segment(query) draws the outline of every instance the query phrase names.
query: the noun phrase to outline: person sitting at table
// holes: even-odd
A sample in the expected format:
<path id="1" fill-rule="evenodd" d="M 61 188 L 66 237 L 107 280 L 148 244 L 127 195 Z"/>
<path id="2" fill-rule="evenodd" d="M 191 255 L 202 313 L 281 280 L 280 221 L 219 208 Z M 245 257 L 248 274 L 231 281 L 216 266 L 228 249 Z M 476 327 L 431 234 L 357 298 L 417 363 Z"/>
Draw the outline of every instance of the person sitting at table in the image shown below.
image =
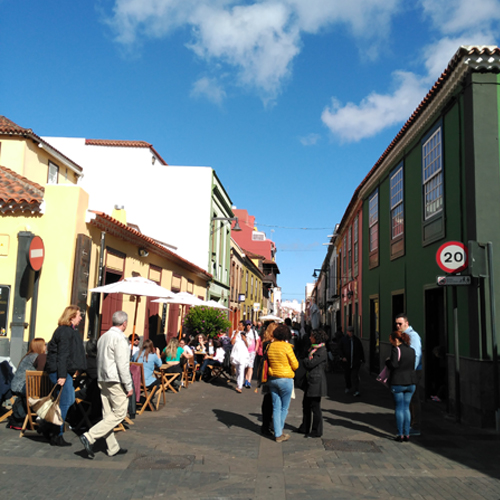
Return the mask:
<path id="1" fill-rule="evenodd" d="M 206 354 L 200 369 L 200 373 L 202 380 L 205 376 L 205 372 L 208 365 L 216 366 L 220 366 L 223 364 L 225 356 L 225 351 L 221 344 L 218 340 L 213 340 L 213 346 L 215 350 L 214 355 Z"/>
<path id="2" fill-rule="evenodd" d="M 131 346 L 133 339 L 133 347 L 131 348 L 132 352 L 131 357 L 132 357 L 138 353 L 140 349 L 140 336 L 135 334 L 130 334 L 128 338 L 129 342 L 129 346 Z"/>
<path id="3" fill-rule="evenodd" d="M 216 347 L 214 344 L 214 340 L 211 336 L 210 338 L 208 338 L 206 347 L 208 355 L 213 357 L 215 355 Z"/>
<path id="4" fill-rule="evenodd" d="M 159 368 L 162 366 L 162 362 L 160 358 L 160 352 L 158 348 L 156 348 L 151 340 L 149 338 L 143 342 L 142 349 L 132 357 L 132 361 L 142 363 L 143 365 L 145 381 L 148 390 L 152 389 L 155 385 L 159 385 L 161 381 L 154 374 L 155 368 Z"/>
<path id="5" fill-rule="evenodd" d="M 167 373 L 177 373 L 182 374 L 182 362 L 188 359 L 188 356 L 184 353 L 184 348 L 179 345 L 179 340 L 176 338 L 172 338 L 169 342 L 166 348 L 164 349 L 163 354 L 165 357 L 165 362 L 168 366 L 164 371 Z M 179 388 L 181 383 L 179 378 L 173 381 L 173 385 L 175 389 Z"/>
<path id="6" fill-rule="evenodd" d="M 185 358 L 188 359 L 193 357 L 193 351 L 191 347 L 188 344 L 185 338 L 183 336 L 179 342 L 179 346 L 183 349 L 183 353 Z"/>
<path id="7" fill-rule="evenodd" d="M 207 339 L 205 335 L 201 334 L 198 334 L 196 338 L 195 351 L 205 353 L 207 348 Z"/>

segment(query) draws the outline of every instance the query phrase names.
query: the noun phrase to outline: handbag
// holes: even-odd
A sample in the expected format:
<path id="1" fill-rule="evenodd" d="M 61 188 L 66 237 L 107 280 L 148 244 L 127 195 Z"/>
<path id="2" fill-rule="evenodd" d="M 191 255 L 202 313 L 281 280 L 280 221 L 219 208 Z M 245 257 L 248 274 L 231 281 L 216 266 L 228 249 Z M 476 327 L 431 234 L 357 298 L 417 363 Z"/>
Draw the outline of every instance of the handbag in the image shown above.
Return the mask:
<path id="1" fill-rule="evenodd" d="M 28 402 L 32 410 L 36 413 L 38 417 L 56 425 L 62 425 L 63 423 L 62 417 L 59 405 L 59 403 L 62 391 L 62 386 L 56 399 L 53 399 L 53 393 L 58 384 L 55 384 L 48 395 L 42 398 L 29 398 Z"/>
<path id="2" fill-rule="evenodd" d="M 391 373 L 390 374 L 390 370 L 386 365 L 377 377 L 376 380 L 380 382 L 387 387 L 389 387 L 388 381 Z M 400 360 L 401 352 L 399 348 L 400 347 L 397 347 L 398 351 L 398 361 Z"/>

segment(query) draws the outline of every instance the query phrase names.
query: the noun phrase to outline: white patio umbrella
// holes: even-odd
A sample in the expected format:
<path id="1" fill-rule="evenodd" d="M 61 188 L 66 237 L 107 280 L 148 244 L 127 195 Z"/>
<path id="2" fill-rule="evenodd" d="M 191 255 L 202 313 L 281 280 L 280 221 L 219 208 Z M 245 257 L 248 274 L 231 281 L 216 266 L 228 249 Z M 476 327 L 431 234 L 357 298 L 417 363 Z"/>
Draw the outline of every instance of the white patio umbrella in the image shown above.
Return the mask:
<path id="1" fill-rule="evenodd" d="M 208 307 L 229 311 L 230 309 L 222 304 L 212 299 L 213 300 L 206 301 L 205 300 L 204 305 L 208 306 Z"/>
<path id="2" fill-rule="evenodd" d="M 264 321 L 272 321 L 283 322 L 283 319 L 277 316 L 270 314 L 259 317 L 259 320 Z"/>
<path id="3" fill-rule="evenodd" d="M 184 306 L 200 306 L 207 305 L 206 302 L 187 292 L 180 292 L 172 295 L 174 297 L 164 298 L 160 298 L 152 302 L 171 304 L 176 304 L 181 305 L 181 323 L 179 337 L 182 336 L 182 331 L 184 315 Z"/>
<path id="4" fill-rule="evenodd" d="M 130 277 L 111 284 L 97 287 L 89 290 L 90 292 L 103 293 L 101 294 L 114 293 L 132 295 L 136 296 L 135 310 L 133 328 L 133 341 L 135 337 L 138 306 L 138 296 L 169 298 L 175 296 L 175 293 L 157 284 L 153 281 L 139 276 L 140 277 Z M 132 340 L 131 349 L 133 348 L 134 343 Z"/>

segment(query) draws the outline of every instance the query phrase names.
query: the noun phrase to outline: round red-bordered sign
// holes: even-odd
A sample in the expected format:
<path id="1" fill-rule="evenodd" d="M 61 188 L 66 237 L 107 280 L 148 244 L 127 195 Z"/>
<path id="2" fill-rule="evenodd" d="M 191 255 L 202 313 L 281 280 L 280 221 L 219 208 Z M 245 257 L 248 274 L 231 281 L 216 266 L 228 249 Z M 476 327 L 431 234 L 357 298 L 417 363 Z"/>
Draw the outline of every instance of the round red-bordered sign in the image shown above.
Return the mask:
<path id="1" fill-rule="evenodd" d="M 439 267 L 444 271 L 448 273 L 457 273 L 462 271 L 468 267 L 468 251 L 466 247 L 463 243 L 456 241 L 450 241 L 440 246 L 436 254 L 436 261 Z"/>
<path id="2" fill-rule="evenodd" d="M 30 243 L 28 254 L 28 258 L 30 266 L 35 271 L 39 271 L 43 265 L 45 253 L 43 241 L 39 236 L 34 236 Z"/>

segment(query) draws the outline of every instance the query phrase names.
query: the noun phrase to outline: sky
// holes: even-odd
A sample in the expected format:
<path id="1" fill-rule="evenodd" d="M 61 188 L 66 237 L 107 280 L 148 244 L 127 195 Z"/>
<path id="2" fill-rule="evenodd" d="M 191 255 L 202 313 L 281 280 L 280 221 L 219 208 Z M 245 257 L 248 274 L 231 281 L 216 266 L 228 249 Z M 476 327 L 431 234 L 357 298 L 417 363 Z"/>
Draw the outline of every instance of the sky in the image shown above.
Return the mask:
<path id="1" fill-rule="evenodd" d="M 255 216 L 257 227 L 277 244 L 278 281 L 284 300 L 304 300 L 305 284 L 312 281 L 313 270 L 322 266 L 332 230 L 341 219 L 354 191 L 462 45 L 499 45 L 500 0 L 348 0 L 46 0 L 0 1 L 0 114 L 41 136 L 57 136 L 149 141 L 169 165 L 212 166 L 235 204 Z"/>

